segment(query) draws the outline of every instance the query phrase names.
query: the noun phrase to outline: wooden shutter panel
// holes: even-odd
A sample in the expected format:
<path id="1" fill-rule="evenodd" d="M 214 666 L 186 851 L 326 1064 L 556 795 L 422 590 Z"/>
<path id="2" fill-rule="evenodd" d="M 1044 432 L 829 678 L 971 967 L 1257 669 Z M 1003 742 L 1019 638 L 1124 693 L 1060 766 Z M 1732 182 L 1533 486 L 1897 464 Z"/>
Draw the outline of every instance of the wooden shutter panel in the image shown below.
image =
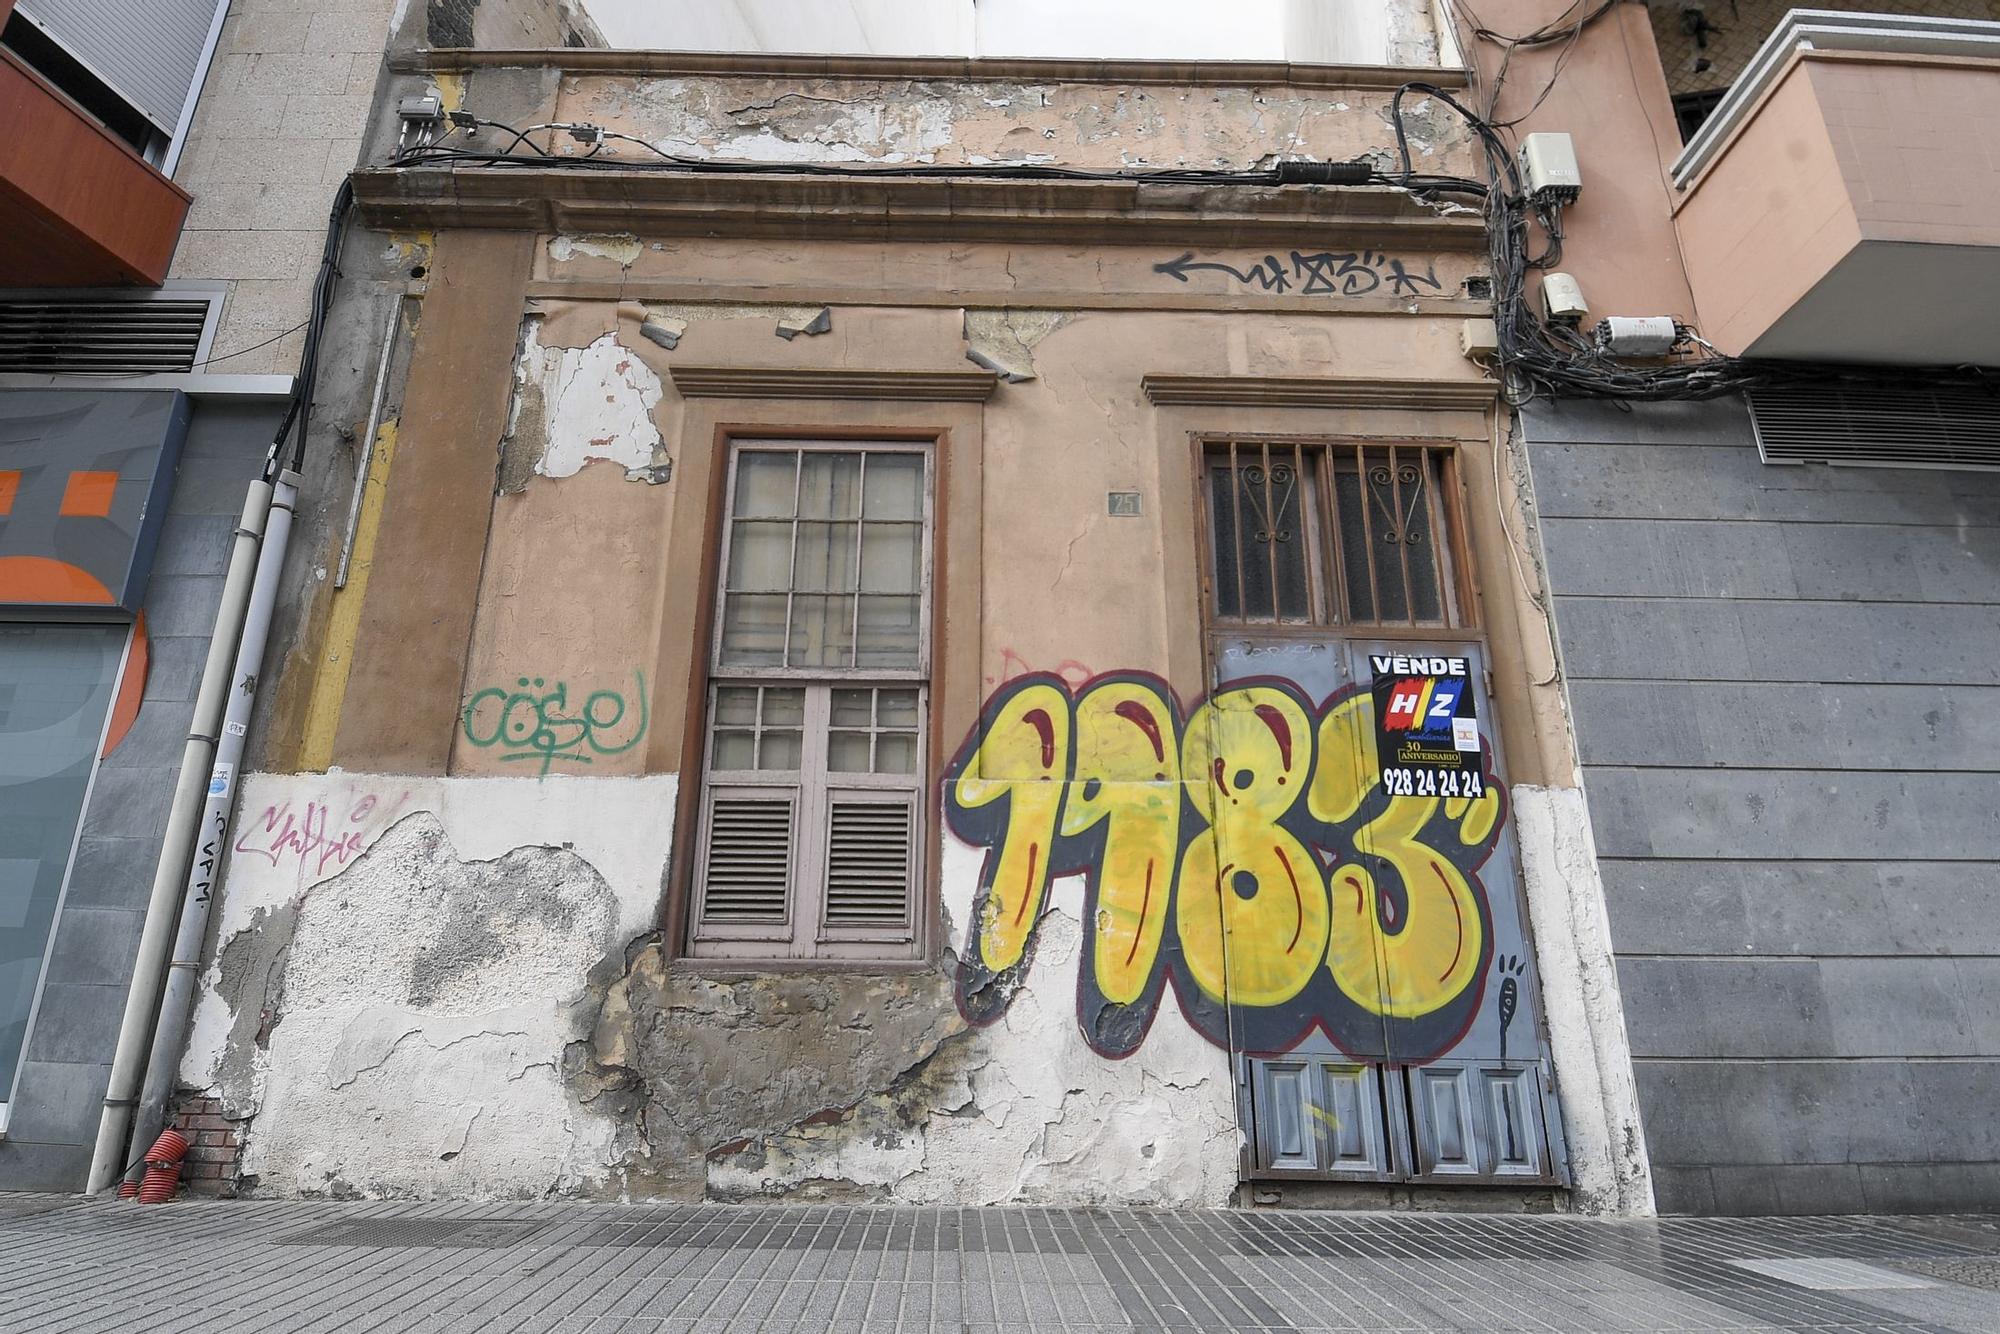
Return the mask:
<path id="1" fill-rule="evenodd" d="M 701 922 L 723 924 L 783 923 L 787 918 L 795 838 L 795 800 L 791 795 L 730 793 L 726 791 L 712 794 L 702 877 Z"/>
<path id="2" fill-rule="evenodd" d="M 829 798 L 825 923 L 830 927 L 865 928 L 880 931 L 907 932 L 910 921 L 913 807 L 907 796 L 888 801 L 835 792 Z"/>

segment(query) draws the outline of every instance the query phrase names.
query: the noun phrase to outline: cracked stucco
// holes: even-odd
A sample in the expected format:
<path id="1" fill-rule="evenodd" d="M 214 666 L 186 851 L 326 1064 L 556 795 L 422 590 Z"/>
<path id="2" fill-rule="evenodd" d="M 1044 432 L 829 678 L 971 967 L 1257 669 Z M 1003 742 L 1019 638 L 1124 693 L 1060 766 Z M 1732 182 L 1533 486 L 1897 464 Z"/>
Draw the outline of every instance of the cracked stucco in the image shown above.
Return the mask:
<path id="1" fill-rule="evenodd" d="M 1074 992 L 1081 938 L 1081 880 L 1058 880 L 1038 940 L 1036 964 L 1003 1017 L 990 1027 L 969 1030 L 952 1003 L 948 950 L 936 969 L 898 974 L 714 975 L 666 964 L 657 943 L 647 944 L 606 992 L 585 1064 L 614 1072 L 641 1105 L 646 1151 L 629 1161 L 629 1190 L 713 1198 L 877 1199 L 912 1203 L 1221 1204 L 1235 1187 L 1238 1144 L 1227 1058 L 1179 1021 L 1158 1023 L 1144 1048 L 1124 1061 L 1107 1060 L 1087 1048 L 1077 1027 Z M 957 941 L 969 910 L 980 854 L 948 840 L 945 856 L 945 940 Z"/>
<path id="2" fill-rule="evenodd" d="M 1227 1057 L 1179 1022 L 1161 1022 L 1133 1058 L 1107 1061 L 1084 1045 L 1074 1012 L 1082 882 L 1056 882 L 1032 973 L 999 1023 L 970 1030 L 952 1004 L 950 948 L 927 970 L 748 974 L 668 962 L 652 923 L 668 859 L 674 779 L 392 779 L 338 774 L 248 777 L 245 804 L 326 810 L 334 827 L 376 793 L 395 789 L 397 815 L 336 856 L 321 842 L 233 861 L 218 907 L 218 956 L 204 977 L 183 1083 L 220 1097 L 243 1126 L 245 1187 L 272 1194 L 511 1197 L 547 1194 L 885 1199 L 914 1202 L 1222 1204 L 1235 1186 L 1237 1143 Z M 948 841 L 944 863 L 943 942 L 961 939 L 982 854 Z"/>
<path id="3" fill-rule="evenodd" d="M 1036 379 L 1033 350 L 1038 343 L 1072 319 L 1070 312 L 1016 308 L 995 310 L 973 309 L 965 311 L 963 334 L 968 345 L 967 358 L 975 364 L 995 372 L 1011 384 Z"/>
<path id="4" fill-rule="evenodd" d="M 1516 784 L 1510 788 L 1527 900 L 1543 995 L 1549 1049 L 1556 1073 L 1576 1209 L 1585 1213 L 1650 1215 L 1655 1211 L 1652 1182 L 1609 925 L 1607 905 L 1583 790 Z"/>
<path id="5" fill-rule="evenodd" d="M 543 346 L 540 316 L 524 319 L 516 363 L 516 388 L 501 452 L 500 490 L 517 492 L 530 474 L 558 478 L 573 476 L 589 463 L 600 460 L 621 466 L 630 480 L 659 484 L 669 478 L 669 462 L 663 438 L 653 415 L 665 394 L 659 375 L 609 332 L 583 347 Z"/>
<path id="6" fill-rule="evenodd" d="M 217 906 L 217 955 L 203 977 L 181 1082 L 215 1095 L 242 1125 L 245 1182 L 269 1193 L 495 1197 L 602 1191 L 635 1137 L 613 1100 L 590 1106 L 567 1081 L 568 1054 L 596 1019 L 590 983 L 608 955 L 651 925 L 669 852 L 670 829 L 657 812 L 672 809 L 678 784 L 672 776 L 616 779 L 410 779 L 338 774 L 247 777 L 244 805 L 301 812 L 303 835 L 277 846 L 239 839 Z M 396 819 L 378 822 L 353 819 L 393 800 Z M 329 840 L 349 828 L 364 830 L 353 845 Z"/>
<path id="7" fill-rule="evenodd" d="M 1079 167 L 1256 169 L 1286 158 L 1344 160 L 1393 152 L 1387 90 L 1211 86 L 1181 88 L 1108 84 L 843 78 L 652 77 L 569 74 L 558 97 L 559 119 L 596 123 L 640 138 L 674 156 L 776 163 L 1034 165 L 1057 163 Z M 1464 126 L 1432 105 L 1412 143 L 1413 152 L 1440 167 L 1470 169 L 1472 142 Z M 627 144 L 610 155 L 644 155 L 645 149 Z"/>

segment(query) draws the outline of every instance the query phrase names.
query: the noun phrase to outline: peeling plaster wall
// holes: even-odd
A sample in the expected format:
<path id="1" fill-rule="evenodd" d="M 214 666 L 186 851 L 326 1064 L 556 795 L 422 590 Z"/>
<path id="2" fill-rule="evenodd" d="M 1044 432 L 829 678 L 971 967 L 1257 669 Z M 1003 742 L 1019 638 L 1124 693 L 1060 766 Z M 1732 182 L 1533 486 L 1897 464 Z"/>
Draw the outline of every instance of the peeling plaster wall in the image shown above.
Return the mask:
<path id="1" fill-rule="evenodd" d="M 587 1038 L 595 1015 L 588 977 L 650 925 L 667 861 L 677 780 L 670 775 L 630 779 L 413 779 L 381 776 L 253 774 L 245 782 L 225 887 L 217 908 L 217 944 L 202 982 L 181 1081 L 220 1096 L 230 1117 L 246 1119 L 242 1170 L 258 1187 L 282 1194 L 506 1196 L 589 1190 L 607 1181 L 632 1126 L 564 1078 L 571 1045 Z"/>
<path id="2" fill-rule="evenodd" d="M 632 480 L 666 480 L 656 469 L 666 462 L 661 434 L 652 417 L 663 395 L 659 376 L 620 346 L 616 335 L 608 332 L 583 347 L 543 347 L 540 319 L 532 316 L 525 324 L 517 366 L 518 393 L 510 420 L 510 438 L 527 437 L 524 444 L 534 456 L 532 471 L 550 477 L 572 477 L 593 459 L 621 465 Z"/>
<path id="3" fill-rule="evenodd" d="M 1033 975 L 1002 1023 L 970 1030 L 951 1003 L 949 950 L 935 968 L 913 972 L 746 974 L 668 966 L 649 928 L 666 862 L 676 779 L 404 779 L 338 775 L 251 775 L 182 1078 L 243 1122 L 245 1185 L 267 1193 L 498 1197 L 558 1194 L 895 1199 L 910 1202 L 1223 1204 L 1236 1184 L 1237 1139 L 1227 1056 L 1166 1015 L 1133 1058 L 1108 1062 L 1083 1044 L 1074 1010 L 1081 882 L 1058 881 Z M 946 845 L 943 940 L 962 940 L 981 854 Z"/>
<path id="4" fill-rule="evenodd" d="M 597 123 L 641 138 L 669 154 L 775 163 L 1061 164 L 1089 168 L 1177 168 L 1254 169 L 1286 159 L 1344 160 L 1367 156 L 1387 166 L 1395 150 L 1389 90 L 1230 86 L 1175 87 L 995 80 L 627 76 L 570 74 L 564 78 L 549 119 Z M 1471 170 L 1473 144 L 1461 120 L 1430 98 L 1414 96 L 1404 105 L 1411 149 L 1425 170 Z M 605 153 L 645 155 L 642 148 L 614 143 Z M 479 103 L 478 74 L 468 104 Z"/>
<path id="5" fill-rule="evenodd" d="M 1176 1019 L 1163 1017 L 1146 1046 L 1125 1061 L 1109 1061 L 1088 1050 L 1077 1026 L 1074 995 L 1080 939 L 1081 880 L 1057 881 L 1032 975 L 999 1024 L 971 1030 L 953 1008 L 949 950 L 939 970 L 882 977 L 827 972 L 796 977 L 707 975 L 663 969 L 657 948 L 648 949 L 610 995 L 594 1041 L 597 1058 L 645 1076 L 650 1166 L 662 1184 L 715 1197 L 874 1198 L 913 1203 L 1222 1204 L 1236 1186 L 1237 1138 L 1227 1057 Z M 947 839 L 944 862 L 944 940 L 963 941 L 982 853 Z"/>

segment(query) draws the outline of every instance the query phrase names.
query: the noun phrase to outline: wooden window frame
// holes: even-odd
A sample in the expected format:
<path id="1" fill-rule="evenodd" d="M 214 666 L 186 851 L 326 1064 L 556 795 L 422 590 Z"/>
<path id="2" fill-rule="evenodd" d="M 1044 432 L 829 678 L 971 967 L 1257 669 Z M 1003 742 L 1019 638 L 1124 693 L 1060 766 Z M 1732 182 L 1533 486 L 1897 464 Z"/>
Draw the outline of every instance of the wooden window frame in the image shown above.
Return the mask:
<path id="1" fill-rule="evenodd" d="M 931 753 L 931 674 L 934 660 L 935 572 L 940 470 L 936 440 L 893 434 L 831 438 L 773 432 L 735 435 L 723 441 L 720 500 L 710 551 L 714 554 L 699 731 L 701 781 L 695 807 L 695 854 L 688 903 L 685 956 L 702 964 L 910 964 L 920 961 L 927 946 L 927 810 Z M 915 620 L 918 631 L 916 667 L 725 665 L 723 636 L 739 462 L 746 454 L 901 454 L 922 460 L 920 566 Z M 783 921 L 717 923 L 703 920 L 714 800 L 717 793 L 750 797 L 788 795 L 792 802 L 792 873 Z M 828 923 L 832 807 L 839 801 L 903 805 L 908 812 L 905 915 L 898 926 Z M 795 769 L 720 769 L 715 765 L 717 693 L 740 686 L 803 688 L 800 765 Z M 833 692 L 843 689 L 913 689 L 916 693 L 914 729 L 885 729 L 871 710 L 871 758 L 880 733 L 891 730 L 913 734 L 914 772 L 906 774 L 836 772 L 829 765 Z M 859 569 L 856 565 L 856 645 L 858 650 Z"/>
<path id="2" fill-rule="evenodd" d="M 1337 633 L 1350 637 L 1457 640 L 1479 635 L 1482 628 L 1469 543 L 1468 516 L 1457 441 L 1410 437 L 1358 437 L 1345 435 L 1202 432 L 1192 435 L 1196 484 L 1194 488 L 1203 622 L 1210 632 L 1252 637 L 1295 637 L 1302 633 Z M 1310 619 L 1278 620 L 1222 617 L 1218 612 L 1215 535 L 1211 518 L 1212 463 L 1231 448 L 1244 446 L 1279 447 L 1311 460 L 1310 502 L 1300 505 L 1314 544 L 1308 566 Z M 1394 468 L 1402 451 L 1415 451 L 1419 462 L 1436 466 L 1435 483 L 1426 488 L 1428 522 L 1437 543 L 1440 591 L 1445 614 L 1442 620 L 1348 618 L 1346 577 L 1334 480 L 1339 451 L 1348 451 L 1360 466 L 1379 451 Z M 1415 602 L 1406 582 L 1405 606 Z M 1372 580 L 1379 608 L 1381 584 Z M 1372 531 L 1363 548 L 1372 551 Z"/>

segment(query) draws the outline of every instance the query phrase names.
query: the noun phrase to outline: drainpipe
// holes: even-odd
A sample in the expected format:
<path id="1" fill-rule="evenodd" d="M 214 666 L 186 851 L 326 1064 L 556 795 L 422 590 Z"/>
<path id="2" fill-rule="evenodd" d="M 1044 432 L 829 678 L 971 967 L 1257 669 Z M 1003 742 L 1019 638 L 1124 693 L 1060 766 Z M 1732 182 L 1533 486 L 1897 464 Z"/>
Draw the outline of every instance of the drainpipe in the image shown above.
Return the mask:
<path id="1" fill-rule="evenodd" d="M 216 886 L 241 769 L 241 763 L 292 527 L 300 475 L 287 469 L 277 479 L 257 563 L 204 806 L 196 828 L 198 843 L 183 886 L 179 925 L 162 995 L 131 1144 L 146 1146 L 160 1133 L 174 1088 Z"/>
<path id="2" fill-rule="evenodd" d="M 86 1188 L 91 1195 L 102 1191 L 121 1177 L 127 1143 L 187 869 L 210 776 L 226 691 L 250 596 L 260 546 L 273 495 L 273 485 L 261 479 L 251 483 L 233 546 L 152 888 L 118 1038 Z"/>

